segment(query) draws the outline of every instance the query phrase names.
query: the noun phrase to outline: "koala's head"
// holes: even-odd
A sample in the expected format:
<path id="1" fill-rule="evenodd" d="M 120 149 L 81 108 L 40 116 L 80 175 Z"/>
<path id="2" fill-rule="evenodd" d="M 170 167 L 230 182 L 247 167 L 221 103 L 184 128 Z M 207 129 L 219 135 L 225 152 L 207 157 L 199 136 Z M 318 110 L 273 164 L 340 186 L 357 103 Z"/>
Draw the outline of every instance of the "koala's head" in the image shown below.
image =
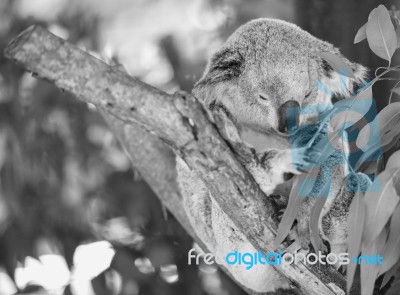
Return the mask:
<path id="1" fill-rule="evenodd" d="M 241 27 L 230 37 L 219 51 L 214 54 L 209 62 L 202 78 L 197 82 L 193 91 L 194 95 L 202 100 L 208 110 L 212 111 L 216 108 L 221 109 L 230 116 L 236 125 L 243 126 L 264 132 L 272 129 L 285 131 L 285 108 L 290 107 L 303 106 L 310 103 L 318 104 L 320 112 L 332 106 L 331 100 L 334 94 L 344 97 L 348 97 L 356 85 L 362 82 L 366 72 L 365 68 L 346 59 L 340 53 L 333 45 L 318 39 L 294 25 L 283 21 L 268 19 L 259 19 L 249 22 Z M 331 66 L 318 55 L 319 52 L 327 52 L 337 55 L 354 71 L 355 79 L 350 79 L 335 72 Z"/>

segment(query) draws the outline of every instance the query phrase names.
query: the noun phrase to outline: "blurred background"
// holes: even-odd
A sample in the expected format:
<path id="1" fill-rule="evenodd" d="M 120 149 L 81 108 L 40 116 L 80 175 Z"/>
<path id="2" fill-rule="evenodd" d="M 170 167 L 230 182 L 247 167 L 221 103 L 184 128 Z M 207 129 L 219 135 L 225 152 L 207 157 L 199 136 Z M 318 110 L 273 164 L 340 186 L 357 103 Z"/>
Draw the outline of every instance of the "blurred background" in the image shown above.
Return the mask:
<path id="1" fill-rule="evenodd" d="M 107 294 L 185 294 L 189 295 L 212 294 L 246 294 L 215 267 L 205 265 L 195 266 L 187 264 L 187 251 L 193 247 L 193 241 L 169 213 L 162 206 L 152 191 L 130 165 L 129 160 L 100 115 L 88 106 L 51 85 L 26 73 L 0 55 L 0 295 L 17 294 L 72 294 L 76 295 Z M 349 58 L 373 69 L 387 64 L 371 53 L 366 42 L 354 45 L 353 40 L 357 31 L 366 21 L 370 11 L 381 3 L 390 9 L 395 1 L 316 0 L 75 0 L 0 0 L 0 52 L 8 42 L 31 24 L 41 24 L 52 32 L 100 58 L 121 63 L 131 75 L 170 93 L 180 89 L 189 91 L 204 69 L 207 59 L 238 26 L 251 19 L 262 17 L 278 18 L 295 23 L 316 36 L 333 43 Z M 384 105 L 388 95 L 389 84 L 381 83 L 373 90 L 378 103 Z"/>

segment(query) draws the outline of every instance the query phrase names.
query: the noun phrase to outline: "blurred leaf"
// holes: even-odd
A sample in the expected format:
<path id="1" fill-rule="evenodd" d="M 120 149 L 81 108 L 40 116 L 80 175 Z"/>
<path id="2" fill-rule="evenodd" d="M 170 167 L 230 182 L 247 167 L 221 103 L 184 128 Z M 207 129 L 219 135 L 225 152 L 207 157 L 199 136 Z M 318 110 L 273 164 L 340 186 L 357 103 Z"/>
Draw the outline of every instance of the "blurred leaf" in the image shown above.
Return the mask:
<path id="1" fill-rule="evenodd" d="M 114 258 L 115 250 L 109 242 L 104 241 L 100 241 L 85 245 L 81 245 L 77 247 L 74 255 L 74 263 L 75 267 L 74 271 L 74 275 L 79 276 L 82 278 L 91 279 L 97 276 L 102 273 L 110 267 L 110 265 Z M 103 259 L 99 259 L 100 256 Z"/>
<path id="2" fill-rule="evenodd" d="M 380 5 L 372 11 L 369 16 L 367 25 L 366 29 L 367 39 L 370 47 L 373 52 L 380 57 L 390 62 L 393 55 L 396 49 L 397 45 L 397 38 L 396 33 L 394 28 L 388 11 L 385 6 Z"/>
<path id="3" fill-rule="evenodd" d="M 343 75 L 353 79 L 355 79 L 355 76 L 353 71 L 350 67 L 350 66 L 345 63 L 343 59 L 336 55 L 329 52 L 319 52 L 316 54 L 329 63 L 335 71 L 341 75 Z"/>
<path id="4" fill-rule="evenodd" d="M 21 290 L 17 293 L 15 295 L 23 294 L 38 295 L 47 295 L 49 294 L 42 286 L 34 284 L 35 283 L 30 283 L 22 290 Z"/>
<path id="5" fill-rule="evenodd" d="M 383 255 L 385 262 L 380 268 L 379 275 L 383 274 L 393 267 L 399 259 L 400 257 L 400 206 L 397 207 L 393 214 L 391 218 L 389 235 Z"/>
<path id="6" fill-rule="evenodd" d="M 105 272 L 102 272 L 91 280 L 91 284 L 96 295 L 108 295 L 113 292 L 108 288 L 105 275 Z"/>
<path id="7" fill-rule="evenodd" d="M 138 257 L 137 258 L 137 253 L 131 252 L 123 248 L 117 248 L 116 253 L 111 264 L 110 268 L 116 270 L 120 275 L 126 279 L 133 279 L 136 281 L 141 281 L 146 280 L 154 276 L 141 273 L 135 265 L 135 261 Z"/>
<path id="8" fill-rule="evenodd" d="M 399 202 L 399 197 L 396 192 L 394 186 L 400 177 L 400 168 L 394 173 L 388 169 L 384 171 L 376 177 L 374 181 L 365 194 L 364 201 L 365 201 L 366 209 L 365 223 L 363 235 L 363 242 L 367 243 L 371 243 L 381 232 L 396 208 L 396 207 Z"/>
<path id="9" fill-rule="evenodd" d="M 349 257 L 358 257 L 361 249 L 361 245 L 362 235 L 365 217 L 365 206 L 362 193 L 357 190 L 350 206 L 348 220 L 348 232 L 349 242 L 348 249 Z M 349 294 L 353 282 L 357 264 L 353 263 L 349 263 L 347 270 L 347 291 Z"/>
<path id="10" fill-rule="evenodd" d="M 358 43 L 367 38 L 366 31 L 367 23 L 365 23 L 358 31 L 354 39 L 354 44 Z"/>
<path id="11" fill-rule="evenodd" d="M 373 293 L 375 282 L 379 272 L 380 264 L 367 264 L 364 260 L 361 264 L 361 295 L 372 295 Z M 362 249 L 362 255 L 368 257 L 376 255 L 379 253 L 382 253 L 385 243 L 387 236 L 387 232 L 385 228 L 377 238 L 373 241 L 367 244 L 363 242 Z"/>
<path id="12" fill-rule="evenodd" d="M 167 241 L 159 239 L 153 239 L 146 247 L 145 253 L 150 260 L 153 266 L 157 268 L 158 267 L 162 265 L 174 264 L 174 253 L 173 249 L 169 243 Z"/>

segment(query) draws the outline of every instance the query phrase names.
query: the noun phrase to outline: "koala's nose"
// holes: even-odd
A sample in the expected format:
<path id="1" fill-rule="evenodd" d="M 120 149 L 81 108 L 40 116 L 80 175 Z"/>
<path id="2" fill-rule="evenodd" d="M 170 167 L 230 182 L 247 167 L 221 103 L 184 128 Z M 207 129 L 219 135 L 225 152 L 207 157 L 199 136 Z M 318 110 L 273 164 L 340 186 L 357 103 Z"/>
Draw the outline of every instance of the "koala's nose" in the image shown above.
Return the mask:
<path id="1" fill-rule="evenodd" d="M 279 111 L 279 123 L 278 130 L 281 132 L 287 132 L 296 130 L 298 126 L 296 125 L 298 124 L 296 119 L 298 115 L 300 112 L 300 105 L 297 101 L 293 100 L 289 100 L 280 106 Z"/>

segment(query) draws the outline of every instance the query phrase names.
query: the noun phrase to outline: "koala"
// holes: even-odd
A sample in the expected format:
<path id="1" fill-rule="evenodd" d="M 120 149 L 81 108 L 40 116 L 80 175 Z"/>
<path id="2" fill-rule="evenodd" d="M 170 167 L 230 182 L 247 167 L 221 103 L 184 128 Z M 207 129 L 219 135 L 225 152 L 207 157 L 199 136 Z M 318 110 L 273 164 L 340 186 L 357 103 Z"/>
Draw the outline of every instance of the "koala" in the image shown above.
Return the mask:
<path id="1" fill-rule="evenodd" d="M 313 145 L 308 145 L 307 141 L 293 145 L 289 143 L 288 133 L 303 138 L 305 134 L 297 134 L 293 130 L 305 120 L 298 115 L 301 109 L 312 106 L 317 115 L 333 108 L 332 100 L 349 97 L 355 88 L 364 81 L 366 70 L 363 66 L 349 61 L 334 46 L 311 35 L 295 25 L 281 20 L 265 19 L 258 19 L 246 23 L 234 32 L 217 52 L 213 54 L 201 79 L 195 84 L 193 95 L 199 99 L 224 138 L 254 178 L 267 197 L 289 191 L 292 177 L 305 172 L 313 165 L 318 152 Z M 204 182 L 178 156 L 177 161 L 178 182 L 183 198 L 183 204 L 188 217 L 196 233 L 214 255 L 222 261 L 227 253 L 234 250 L 253 253 L 257 251 L 221 209 L 210 194 Z M 346 159 L 348 148 L 345 141 L 340 141 L 334 147 L 341 152 L 332 154 L 322 165 L 320 173 L 322 180 L 304 200 L 298 210 L 296 231 L 302 248 L 308 249 L 310 242 L 310 231 L 309 222 L 311 210 L 318 194 L 318 190 L 329 177 L 323 173 L 336 165 L 334 174 L 328 176 L 333 179 L 331 197 L 326 201 L 320 220 L 321 236 L 329 242 L 332 252 L 340 252 L 345 248 L 347 233 L 345 224 L 348 208 L 340 208 L 351 201 L 352 193 L 342 192 L 343 182 L 349 172 Z M 282 288 L 289 288 L 290 283 L 272 267 L 267 265 L 256 265 L 249 271 L 240 266 L 225 265 L 227 269 L 239 283 L 256 292 L 270 292 Z M 320 57 L 319 52 L 327 52 L 335 55 L 353 70 L 354 78 L 345 77 L 334 71 L 327 61 Z M 281 202 L 286 205 L 288 199 L 282 198 Z M 287 124 L 291 120 L 295 120 L 297 124 Z M 335 214 L 329 214 L 332 208 Z"/>

